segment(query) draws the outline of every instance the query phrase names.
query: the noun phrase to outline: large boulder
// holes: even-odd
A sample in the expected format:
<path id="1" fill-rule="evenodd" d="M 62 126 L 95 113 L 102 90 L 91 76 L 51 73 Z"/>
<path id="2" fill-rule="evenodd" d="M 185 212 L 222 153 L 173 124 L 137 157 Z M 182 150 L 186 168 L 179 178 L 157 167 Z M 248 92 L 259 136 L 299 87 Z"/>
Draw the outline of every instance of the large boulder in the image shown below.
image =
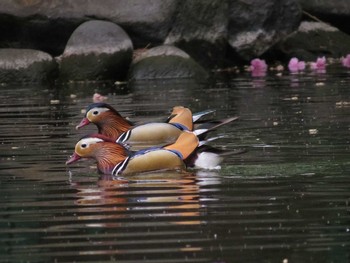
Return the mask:
<path id="1" fill-rule="evenodd" d="M 133 46 L 129 37 L 121 27 L 111 22 L 94 20 L 86 22 L 81 25 L 74 31 L 69 40 L 63 53 L 59 58 L 60 66 L 60 78 L 64 80 L 88 80 L 109 79 L 113 80 L 125 77 L 132 58 Z"/>
<path id="2" fill-rule="evenodd" d="M 173 46 L 167 45 L 163 45 L 145 51 L 138 56 L 133 62 L 129 74 L 129 80 L 163 79 L 182 78 L 189 78 L 199 80 L 205 80 L 208 76 L 207 72 L 185 52 Z"/>
<path id="3" fill-rule="evenodd" d="M 138 47 L 144 47 L 150 43 L 159 44 L 163 42 L 170 28 L 177 5 L 178 0 L 145 0 L 141 1 L 137 0 L 73 0 L 20 0 L 16 1 L 12 0 L 0 0 L 0 26 L 1 32 L 0 47 L 7 47 L 36 48 L 50 53 L 55 56 L 61 54 L 68 39 L 77 26 L 86 21 L 93 19 L 107 20 L 120 25 L 127 31 L 133 41 L 134 45 Z"/>
<path id="4" fill-rule="evenodd" d="M 350 0 L 331 0 L 333 1 L 325 0 L 298 0 L 303 9 L 307 12 L 309 16 L 316 17 L 324 21 L 329 23 L 334 26 L 347 33 L 350 34 Z"/>
<path id="5" fill-rule="evenodd" d="M 290 36 L 278 46 L 280 52 L 284 54 L 286 58 L 295 57 L 308 61 L 313 60 L 319 56 L 324 56 L 338 58 L 347 54 L 350 53 L 350 36 L 327 24 L 319 22 L 313 22 L 303 21 L 296 32 Z"/>
<path id="6" fill-rule="evenodd" d="M 57 74 L 57 65 L 55 61 L 52 56 L 44 52 L 36 50 L 26 49 L 0 49 L 0 83 L 14 82 L 18 83 L 29 82 L 46 82 L 51 81 L 55 79 Z"/>
<path id="7" fill-rule="evenodd" d="M 215 0 L 211 1 L 193 0 L 183 0 L 180 6 L 172 28 L 166 38 L 165 43 L 175 45 L 184 50 L 203 65 L 207 66 L 220 65 L 227 61 L 227 54 L 231 54 L 231 59 L 235 60 L 239 59 L 244 61 L 261 55 L 265 52 L 272 46 L 297 29 L 301 18 L 301 10 L 296 0 L 268 0 L 264 1 L 256 0 L 245 1 L 235 0 Z"/>
<path id="8" fill-rule="evenodd" d="M 267 0 L 263 1 L 259 0 L 251 0 L 247 1 L 231 0 L 229 7 L 228 41 L 228 42 L 237 56 L 245 60 L 250 60 L 251 58 L 260 56 L 268 50 L 272 46 L 283 39 L 288 35 L 297 29 L 300 23 L 301 15 L 301 10 L 298 4 L 295 0 Z"/>
<path id="9" fill-rule="evenodd" d="M 214 0 L 210 1 L 194 0 L 183 0 L 180 5 L 172 27 L 165 41 L 165 44 L 174 45 L 184 50 L 192 56 L 197 61 L 203 65 L 210 67 L 214 65 L 220 65 L 224 61 L 227 44 L 226 38 L 227 36 L 228 12 L 227 12 L 229 4 L 227 0 Z"/>

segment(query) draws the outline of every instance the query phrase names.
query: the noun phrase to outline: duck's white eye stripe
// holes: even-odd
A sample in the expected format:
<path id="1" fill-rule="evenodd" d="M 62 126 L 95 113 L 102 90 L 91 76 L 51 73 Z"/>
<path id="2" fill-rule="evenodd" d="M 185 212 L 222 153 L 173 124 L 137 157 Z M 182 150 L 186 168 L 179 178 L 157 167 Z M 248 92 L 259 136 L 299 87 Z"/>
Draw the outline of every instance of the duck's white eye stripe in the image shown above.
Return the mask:
<path id="1" fill-rule="evenodd" d="M 105 107 L 95 107 L 91 109 L 86 113 L 87 120 L 92 121 L 94 117 L 95 116 L 99 115 L 101 113 L 108 111 L 109 111 L 111 110 Z"/>
<path id="2" fill-rule="evenodd" d="M 91 109 L 88 111 L 92 113 L 97 112 L 101 112 L 99 113 L 108 111 L 111 109 L 104 107 L 96 107 Z"/>
<path id="3" fill-rule="evenodd" d="M 100 142 L 103 142 L 103 140 L 99 138 L 85 138 L 81 140 L 80 143 L 82 146 L 83 144 L 87 145 Z"/>

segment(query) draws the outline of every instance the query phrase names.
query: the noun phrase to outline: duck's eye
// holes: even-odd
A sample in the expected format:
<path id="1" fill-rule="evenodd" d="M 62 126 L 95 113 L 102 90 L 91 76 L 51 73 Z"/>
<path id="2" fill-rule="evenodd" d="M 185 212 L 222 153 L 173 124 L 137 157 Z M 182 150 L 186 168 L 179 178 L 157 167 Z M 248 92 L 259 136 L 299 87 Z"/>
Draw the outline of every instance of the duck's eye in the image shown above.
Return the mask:
<path id="1" fill-rule="evenodd" d="M 83 143 L 85 144 L 81 144 L 82 149 L 83 148 L 86 148 L 87 146 L 87 144 Z"/>
<path id="2" fill-rule="evenodd" d="M 95 111 L 93 111 L 93 115 L 98 115 L 99 113 L 97 110 Z"/>

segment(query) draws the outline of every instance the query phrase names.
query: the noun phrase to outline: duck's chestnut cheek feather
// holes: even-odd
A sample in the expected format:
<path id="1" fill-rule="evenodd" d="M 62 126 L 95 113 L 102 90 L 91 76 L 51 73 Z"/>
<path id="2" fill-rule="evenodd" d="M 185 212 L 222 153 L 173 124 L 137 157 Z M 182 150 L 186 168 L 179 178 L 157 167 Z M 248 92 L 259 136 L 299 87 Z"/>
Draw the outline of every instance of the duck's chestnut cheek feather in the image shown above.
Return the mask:
<path id="1" fill-rule="evenodd" d="M 87 119 L 89 118 L 84 117 L 81 121 L 76 127 L 77 131 L 80 127 L 81 128 L 89 124 L 91 122 Z"/>
<path id="2" fill-rule="evenodd" d="M 78 155 L 79 154 L 73 153 L 73 155 L 66 161 L 66 165 L 73 163 L 79 160 L 80 159 L 82 158 Z"/>

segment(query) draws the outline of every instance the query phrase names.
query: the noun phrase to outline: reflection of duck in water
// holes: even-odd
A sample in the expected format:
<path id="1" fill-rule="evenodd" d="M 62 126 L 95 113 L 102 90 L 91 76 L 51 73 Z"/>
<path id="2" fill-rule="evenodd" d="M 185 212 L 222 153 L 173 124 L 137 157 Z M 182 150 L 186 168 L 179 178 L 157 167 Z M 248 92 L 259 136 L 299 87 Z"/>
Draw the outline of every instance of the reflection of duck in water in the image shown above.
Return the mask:
<path id="1" fill-rule="evenodd" d="M 143 176 L 143 174 L 132 176 L 130 180 L 121 179 L 115 180 L 108 176 L 102 176 L 95 185 L 84 186 L 79 184 L 76 203 L 79 207 L 79 220 L 86 221 L 86 227 L 120 227 L 125 226 L 132 227 L 133 222 L 141 220 L 147 225 L 152 223 L 144 219 L 154 218 L 159 218 L 163 223 L 166 218 L 167 224 L 182 225 L 199 225 L 201 222 L 200 215 L 200 188 L 197 182 L 197 177 L 195 173 L 180 173 L 172 171 L 149 173 Z M 99 220 L 94 223 L 90 220 Z M 152 179 L 148 179 L 150 175 Z"/>

